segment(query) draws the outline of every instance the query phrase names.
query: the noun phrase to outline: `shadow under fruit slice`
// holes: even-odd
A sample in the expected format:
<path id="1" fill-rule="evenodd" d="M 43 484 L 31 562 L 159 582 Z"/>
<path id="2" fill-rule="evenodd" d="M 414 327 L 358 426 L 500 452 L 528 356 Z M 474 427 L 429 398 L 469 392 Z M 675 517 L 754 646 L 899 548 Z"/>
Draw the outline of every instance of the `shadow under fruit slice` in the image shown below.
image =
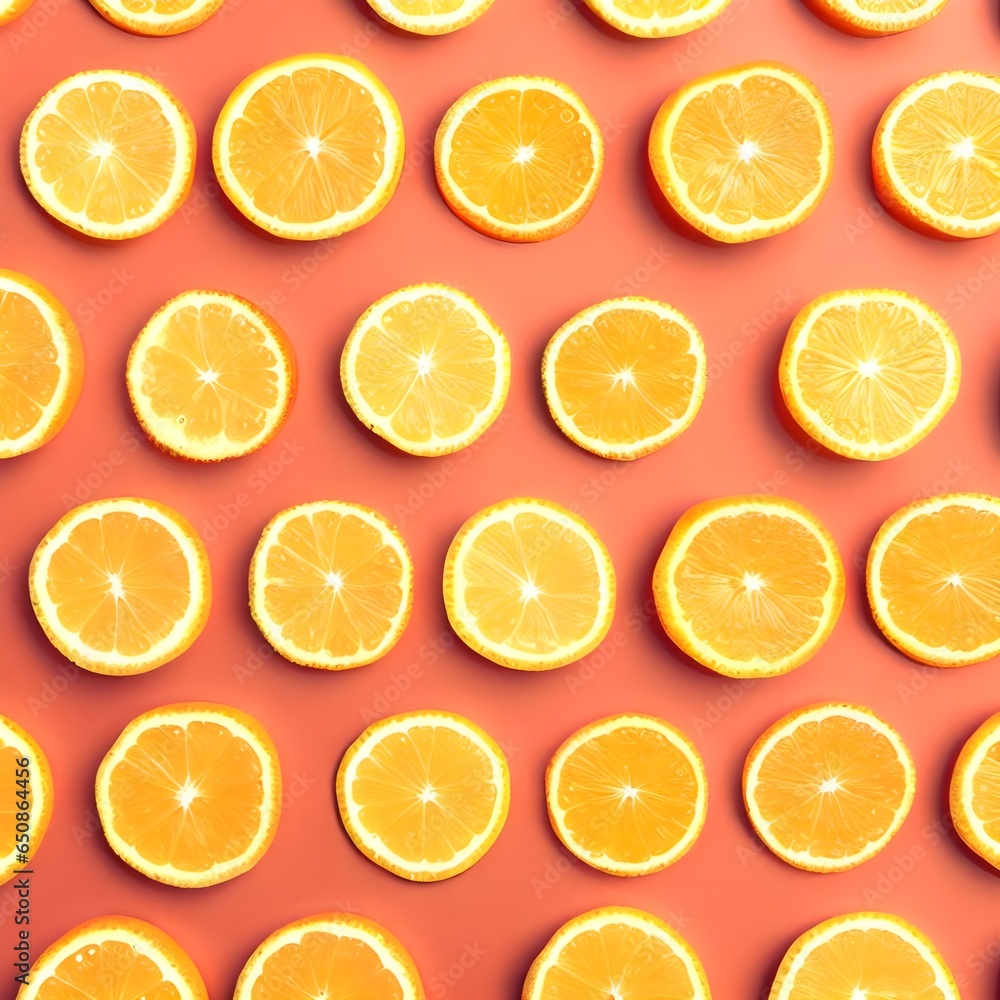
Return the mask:
<path id="1" fill-rule="evenodd" d="M 27 867 L 38 849 L 47 830 L 52 811 L 54 794 L 51 770 L 45 754 L 31 735 L 10 718 L 0 715 L 0 846 L 0 885 L 12 878 L 16 869 Z"/>

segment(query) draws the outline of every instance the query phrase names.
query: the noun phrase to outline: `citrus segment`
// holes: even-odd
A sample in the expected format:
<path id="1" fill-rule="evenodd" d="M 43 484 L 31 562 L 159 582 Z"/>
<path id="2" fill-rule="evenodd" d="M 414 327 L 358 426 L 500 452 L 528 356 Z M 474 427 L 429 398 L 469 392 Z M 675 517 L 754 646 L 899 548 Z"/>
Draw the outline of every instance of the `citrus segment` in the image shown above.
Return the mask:
<path id="1" fill-rule="evenodd" d="M 12 877 L 16 870 L 29 866 L 45 835 L 51 815 L 53 803 L 53 788 L 51 770 L 44 752 L 31 735 L 11 719 L 0 715 L 0 826 L 0 885 Z"/>
<path id="2" fill-rule="evenodd" d="M 436 35 L 451 32 L 470 24 L 489 9 L 494 0 L 368 0 L 371 7 L 379 16 L 395 26 L 417 34 Z"/>
<path id="3" fill-rule="evenodd" d="M 203 23 L 222 6 L 225 0 L 90 0 L 95 9 L 108 21 L 117 27 L 135 34 L 150 36 L 165 36 L 178 34 L 192 29 Z"/>
<path id="4" fill-rule="evenodd" d="M 850 34 L 871 37 L 893 34 L 912 29 L 930 20 L 943 10 L 949 0 L 809 0 L 810 5 L 824 20 Z"/>
<path id="5" fill-rule="evenodd" d="M 995 867 L 1000 868 L 1000 713 L 991 716 L 976 730 L 963 747 L 956 762 L 950 785 L 950 813 L 956 829 L 968 847 Z"/>
<path id="6" fill-rule="evenodd" d="M 622 32 L 639 37 L 668 37 L 695 31 L 717 16 L 727 7 L 730 0 L 586 0 L 588 7 L 606 22 Z"/>

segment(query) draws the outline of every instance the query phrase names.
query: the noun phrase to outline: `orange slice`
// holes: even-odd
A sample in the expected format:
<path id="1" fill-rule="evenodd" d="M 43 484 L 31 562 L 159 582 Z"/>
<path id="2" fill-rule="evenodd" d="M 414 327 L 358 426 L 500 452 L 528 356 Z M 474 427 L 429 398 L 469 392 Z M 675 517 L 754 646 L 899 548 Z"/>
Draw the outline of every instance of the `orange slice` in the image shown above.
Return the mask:
<path id="1" fill-rule="evenodd" d="M 137 919 L 124 916 L 108 916 L 87 921 L 75 927 L 47 948 L 32 966 L 27 983 L 17 992 L 17 1000 L 60 1000 L 71 997 L 92 1000 L 115 1000 L 125 996 L 155 1000 L 208 1000 L 208 992 L 196 967 L 177 942 L 157 927 Z"/>
<path id="2" fill-rule="evenodd" d="M 915 660 L 940 667 L 959 667 L 987 659 L 1000 652 L 1000 498 L 974 494 L 948 494 L 917 501 L 896 512 L 881 526 L 871 546 L 867 564 L 868 597 L 876 623 L 892 644 Z"/>
<path id="3" fill-rule="evenodd" d="M 909 30 L 927 22 L 943 10 L 949 0 L 808 0 L 809 4 L 821 18 L 836 27 L 850 34 L 870 37 L 887 35 Z"/>
<path id="4" fill-rule="evenodd" d="M 171 454 L 192 460 L 215 461 L 247 454 L 265 445 L 278 433 L 288 415 L 295 391 L 295 365 L 290 342 L 278 325 L 252 303 L 229 293 L 210 291 L 189 291 L 172 298 L 154 314 L 135 340 L 129 354 L 126 373 L 129 395 L 140 424 L 157 446 Z"/>
<path id="5" fill-rule="evenodd" d="M 275 834 L 280 811 L 281 777 L 276 748 L 259 722 L 236 708 L 208 703 L 181 703 L 156 708 L 132 720 L 106 754 L 97 772 L 96 797 L 100 820 L 109 845 L 122 860 L 151 879 L 180 887 L 201 887 L 229 880 L 253 867 L 265 853 Z"/>
<path id="6" fill-rule="evenodd" d="M 423 1000 L 424 994 L 418 971 L 406 949 L 390 932 L 372 920 L 346 913 L 322 913 L 290 923 L 271 934 L 250 957 L 237 982 L 233 1000 L 294 1000 L 320 996 L 332 998 L 363 997 L 367 1000 Z"/>
<path id="7" fill-rule="evenodd" d="M 844 569 L 833 538 L 814 515 L 796 502 L 780 497 L 744 496 L 709 501 L 690 508 L 676 523 L 656 564 L 653 581 L 654 597 L 659 617 L 669 636 L 683 651 L 706 667 L 731 677 L 763 677 L 785 673 L 806 662 L 827 639 L 837 620 L 844 600 Z"/>
<path id="8" fill-rule="evenodd" d="M 872 165 L 876 191 L 883 204 L 899 220 L 923 233 L 960 238 L 985 236 L 1000 230 L 1000 139 L 993 125 L 1000 112 L 1000 77 L 972 71 L 951 71 L 924 78 L 904 90 L 887 108 L 877 127 L 872 150 Z"/>
<path id="9" fill-rule="evenodd" d="M 505 337 L 475 300 L 456 289 L 441 284 L 421 284 L 403 288 L 378 300 L 361 316 L 347 340 L 341 359 L 341 379 L 346 399 L 360 421 L 402 451 L 423 456 L 449 454 L 465 448 L 482 435 L 498 416 L 506 399 L 510 376 L 510 351 Z"/>
<path id="10" fill-rule="evenodd" d="M 53 438 L 68 420 L 81 391 L 84 371 L 84 358 L 80 339 L 69 313 L 49 291 L 31 278 L 13 271 L 0 269 L 0 458 L 8 458 L 35 450 Z"/>
<path id="11" fill-rule="evenodd" d="M 105 239 L 132 238 L 156 229 L 180 207 L 190 189 L 194 170 L 196 139 L 192 121 L 173 95 L 157 81 L 141 74 L 119 70 L 87 70 L 65 79 L 45 94 L 25 122 L 20 143 L 20 165 L 29 190 L 41 207 L 58 221 L 89 236 Z"/>
<path id="12" fill-rule="evenodd" d="M 664 869 L 682 857 L 692 847 L 704 824 L 707 808 L 707 779 L 701 757 L 686 735 L 663 719 L 646 715 L 623 714 L 596 721 L 575 732 L 556 752 L 546 770 L 546 795 L 550 822 L 562 842 L 577 857 L 602 871 L 621 876 L 643 875 Z"/>
<path id="13" fill-rule="evenodd" d="M 768 1000 L 856 1000 L 860 997 L 883 998 L 919 998 L 923 1000 L 960 1000 L 958 989 L 943 959 L 926 936 L 901 918 L 890 914 L 863 912 L 835 917 L 820 923 L 802 935 L 791 945 L 778 970 Z"/>
<path id="14" fill-rule="evenodd" d="M 337 798 L 342 821 L 353 842 L 366 857 L 402 878 L 423 882 L 444 880 L 467 870 L 481 858 L 497 839 L 506 821 L 510 797 L 509 771 L 504 754 L 495 741 L 469 719 L 447 711 L 416 711 L 390 717 L 371 725 L 347 750 L 337 772 Z"/>
<path id="15" fill-rule="evenodd" d="M 609 554 L 592 527 L 576 514 L 550 501 L 516 497 L 484 509 L 466 521 L 450 545 L 445 564 L 443 589 L 448 618 L 459 637 L 477 653 L 503 666 L 524 670 L 545 670 L 563 666 L 587 654 L 601 642 L 610 627 L 615 607 L 615 577 Z"/>
<path id="16" fill-rule="evenodd" d="M 828 293 L 812 301 L 794 318 L 780 360 L 779 377 L 784 400 L 796 422 L 810 435 L 830 450 L 852 458 L 877 461 L 903 453 L 928 435 L 947 412 L 958 394 L 961 372 L 958 343 L 944 319 L 922 301 L 905 293 L 876 288 Z"/>
<path id="17" fill-rule="evenodd" d="M 234 205 L 251 221 L 272 234 L 289 239 L 314 240 L 340 235 L 369 221 L 390 201 L 402 171 L 404 144 L 402 121 L 395 100 L 377 77 L 365 65 L 344 56 L 313 54 L 284 59 L 254 72 L 235 88 L 218 118 L 213 139 L 213 162 L 220 185 Z"/>
<path id="18" fill-rule="evenodd" d="M 690 320 L 669 305 L 639 297 L 608 300 L 580 312 L 560 328 L 547 345 L 542 364 L 542 381 L 549 410 L 561 430 L 580 447 L 606 458 L 625 460 L 637 458 L 660 448 L 688 428 L 699 410 L 707 382 L 705 348 L 699 333 Z"/>
<path id="19" fill-rule="evenodd" d="M 85 503 L 64 515 L 39 543 L 29 568 L 29 586 L 33 609 L 48 638 L 63 655 L 83 668 L 102 674 L 136 674 L 156 668 L 183 653 L 204 629 L 212 599 L 207 553 L 196 531 L 181 515 L 156 501 L 134 498 L 118 498 Z"/>
<path id="20" fill-rule="evenodd" d="M 413 594 L 413 569 L 410 554 L 397 529 L 378 513 L 362 506 L 340 501 L 319 501 L 290 507 L 276 515 L 265 528 L 251 560 L 249 584 L 251 613 L 264 636 L 283 657 L 301 665 L 332 670 L 346 669 L 368 664 L 388 653 L 399 639 L 409 619 Z"/>
<path id="21" fill-rule="evenodd" d="M 969 848 L 996 868 L 1000 868 L 1000 712 L 989 717 L 972 735 L 962 748 L 955 765 L 950 786 L 950 812 L 956 830 Z"/>
<path id="22" fill-rule="evenodd" d="M 627 907 L 612 906 L 592 910 L 570 920 L 556 932 L 532 964 L 523 987 L 522 1000 L 596 1000 L 600 998 L 668 998 L 679 1000 L 710 1000 L 709 986 L 701 963 L 689 944 L 662 919 L 644 911 Z"/>
<path id="23" fill-rule="evenodd" d="M 720 14 L 731 0 L 586 0 L 587 6 L 606 22 L 622 32 L 639 37 L 666 37 L 688 33 L 701 27 Z"/>
<path id="24" fill-rule="evenodd" d="M 813 212 L 827 190 L 833 166 L 833 133 L 828 110 L 816 87 L 798 71 L 779 63 L 760 62 L 710 74 L 681 87 L 664 102 L 654 120 L 649 142 L 649 158 L 655 178 L 672 208 L 694 228 L 721 242 L 738 243 L 774 235 L 801 223 Z"/>
<path id="25" fill-rule="evenodd" d="M 777 721 L 756 741 L 747 758 L 743 775 L 743 793 L 748 816 L 758 835 L 773 853 L 795 867 L 818 872 L 844 871 L 865 862 L 881 851 L 898 831 L 910 810 L 915 792 L 915 769 L 909 750 L 894 729 L 865 707 L 830 703 L 797 710 Z"/>
<path id="26" fill-rule="evenodd" d="M 456 215 L 473 228 L 491 237 L 516 242 L 542 241 L 568 231 L 584 216 L 595 195 L 603 168 L 604 150 L 600 127 L 578 95 L 564 83 L 542 77 L 514 76 L 484 82 L 467 92 L 447 112 L 438 129 L 435 141 L 435 165 L 438 184 L 445 201 Z"/>
<path id="27" fill-rule="evenodd" d="M 379 16 L 395 26 L 414 33 L 425 35 L 438 35 L 454 31 L 470 24 L 489 9 L 494 0 L 368 0 L 371 7 Z"/>
<path id="28" fill-rule="evenodd" d="M 21 15 L 30 7 L 34 0 L 0 0 L 0 25 L 8 23 Z"/>
<path id="29" fill-rule="evenodd" d="M 188 31 L 203 23 L 222 6 L 225 0 L 90 0 L 95 9 L 108 21 L 117 27 L 134 34 L 150 36 L 168 36 Z"/>
<path id="30" fill-rule="evenodd" d="M 45 835 L 51 815 L 53 802 L 53 788 L 51 771 L 46 756 L 33 737 L 11 719 L 0 715 L 0 789 L 2 793 L 0 806 L 0 885 L 10 879 L 18 869 L 29 866 Z"/>

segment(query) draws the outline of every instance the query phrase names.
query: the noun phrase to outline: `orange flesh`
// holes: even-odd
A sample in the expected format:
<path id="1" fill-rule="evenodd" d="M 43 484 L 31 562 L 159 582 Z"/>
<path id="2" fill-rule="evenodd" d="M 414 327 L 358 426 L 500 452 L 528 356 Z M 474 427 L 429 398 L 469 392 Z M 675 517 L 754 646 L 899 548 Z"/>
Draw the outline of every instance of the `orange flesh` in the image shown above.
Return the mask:
<path id="1" fill-rule="evenodd" d="M 916 516 L 904 526 L 884 553 L 880 572 L 881 590 L 889 605 L 889 614 L 899 629 L 929 646 L 969 652 L 1000 638 L 1000 519 L 994 514 L 961 506 L 950 506 L 933 513 Z M 961 580 L 957 586 L 951 579 Z"/>
<path id="2" fill-rule="evenodd" d="M 734 226 L 755 220 L 770 221 L 789 215 L 820 182 L 822 137 L 820 124 L 813 106 L 785 80 L 759 75 L 744 79 L 738 86 L 724 82 L 694 96 L 681 111 L 674 126 L 669 154 L 691 200 L 701 213 L 718 217 L 723 223 Z M 740 159 L 740 147 L 751 142 L 757 150 L 750 159 Z"/>
<path id="3" fill-rule="evenodd" d="M 113 512 L 79 522 L 52 555 L 45 586 L 63 627 L 78 634 L 84 645 L 103 652 L 115 651 L 124 656 L 140 656 L 167 636 L 186 611 L 191 600 L 190 572 L 180 546 L 170 532 L 156 521 L 127 512 Z M 119 600 L 113 596 L 117 581 L 124 593 Z"/>
<path id="4" fill-rule="evenodd" d="M 974 814 L 984 825 L 986 835 L 992 840 L 1000 842 L 1000 743 L 994 742 L 989 748 L 974 774 L 972 780 L 972 796 L 971 807 Z"/>
<path id="5" fill-rule="evenodd" d="M 35 427 L 57 390 L 60 375 L 57 352 L 49 326 L 34 303 L 16 292 L 0 291 L 0 439 L 14 440 L 21 437 Z"/>
<path id="6" fill-rule="evenodd" d="M 187 11 L 196 4 L 197 0 L 119 0 L 123 9 L 129 13 L 139 15 L 157 14 L 166 17 L 178 15 Z"/>
<path id="7" fill-rule="evenodd" d="M 925 5 L 928 0 L 852 0 L 856 5 L 864 11 L 879 15 L 909 12 Z"/>
<path id="8" fill-rule="evenodd" d="M 83 212 L 92 222 L 117 225 L 150 212 L 168 190 L 174 169 L 176 150 L 173 132 L 157 101 L 147 93 L 122 87 L 115 82 L 102 82 L 68 91 L 59 98 L 56 113 L 45 114 L 38 124 L 39 147 L 35 155 L 43 180 L 53 186 L 55 199 L 71 212 Z M 104 157 L 95 151 L 103 150 L 110 153 Z"/>
<path id="9" fill-rule="evenodd" d="M 685 14 L 692 10 L 697 10 L 706 7 L 710 0 L 613 0 L 613 6 L 626 15 L 637 18 L 672 18 Z"/>
<path id="10" fill-rule="evenodd" d="M 574 841 L 584 849 L 607 856 L 624 863 L 641 863 L 675 848 L 693 824 L 697 814 L 698 778 L 688 758 L 663 735 L 647 728 L 629 727 L 591 738 L 568 757 L 563 765 L 558 786 L 558 804 L 565 812 L 564 822 Z M 623 794 L 623 789 L 637 789 L 635 798 Z"/>
<path id="11" fill-rule="evenodd" d="M 468 200 L 502 223 L 521 225 L 550 220 L 568 210 L 584 192 L 595 169 L 591 129 L 581 120 L 577 109 L 560 97 L 542 89 L 498 91 L 482 98 L 464 114 L 453 135 L 449 166 L 450 177 Z"/>
<path id="12" fill-rule="evenodd" d="M 240 857 L 249 847 L 260 826 L 264 794 L 261 762 L 249 742 L 215 722 L 189 721 L 184 728 L 167 722 L 144 731 L 111 773 L 109 790 L 115 833 L 153 865 L 169 865 L 186 872 L 203 872 L 214 864 Z"/>
<path id="13" fill-rule="evenodd" d="M 147 956 L 137 953 L 131 945 L 120 941 L 106 940 L 99 943 L 83 943 L 80 948 L 61 962 L 37 987 L 37 1000 L 108 1000 L 128 997 L 149 1000 L 179 1000 L 180 994 L 175 986 L 165 981 L 156 963 Z"/>
<path id="14" fill-rule="evenodd" d="M 415 17 L 453 13 L 462 7 L 466 0 L 388 0 L 392 6 L 409 16 Z"/>
<path id="15" fill-rule="evenodd" d="M 484 751 L 462 734 L 442 726 L 415 725 L 404 733 L 390 733 L 368 751 L 370 755 L 359 762 L 350 794 L 360 807 L 360 824 L 376 834 L 391 852 L 415 862 L 434 863 L 448 862 L 489 826 L 500 790 L 494 784 L 492 764 Z"/>
<path id="16" fill-rule="evenodd" d="M 669 425 L 685 415 L 694 392 L 697 360 L 691 349 L 691 336 L 685 328 L 646 309 L 614 308 L 595 316 L 592 324 L 581 326 L 561 345 L 555 367 L 555 389 L 564 409 L 581 434 L 611 444 L 629 444 L 662 433 Z"/>
<path id="17" fill-rule="evenodd" d="M 0 746 L 0 776 L 2 776 L 2 794 L 0 794 L 0 857 L 5 856 L 14 849 L 16 830 L 16 814 L 20 801 L 17 796 L 16 772 L 18 768 L 16 761 L 22 756 L 23 750 L 12 746 Z M 32 760 L 31 778 L 28 790 L 32 804 L 36 801 L 35 781 L 40 780 L 36 763 Z"/>
<path id="18" fill-rule="evenodd" d="M 383 118 L 368 89 L 336 71 L 319 67 L 298 69 L 267 82 L 251 96 L 240 117 L 234 121 L 227 146 L 232 172 L 258 210 L 287 223 L 316 223 L 357 208 L 374 190 L 384 169 L 387 134 Z M 306 143 L 319 141 L 318 153 L 312 156 Z"/>
<path id="19" fill-rule="evenodd" d="M 882 734 L 858 720 L 841 716 L 830 716 L 824 719 L 804 722 L 778 741 L 763 759 L 753 797 L 774 838 L 787 849 L 831 860 L 856 855 L 890 829 L 906 793 L 906 772 L 891 742 Z M 834 780 L 837 789 L 823 792 L 823 784 Z"/>
<path id="20" fill-rule="evenodd" d="M 757 656 L 773 662 L 798 651 L 815 634 L 823 612 L 822 598 L 834 579 L 825 564 L 826 554 L 814 535 L 797 521 L 777 515 L 750 512 L 716 518 L 699 530 L 676 570 L 675 581 L 678 600 L 696 637 L 732 661 L 748 661 Z M 747 587 L 748 580 L 759 586 L 756 590 Z"/>
<path id="21" fill-rule="evenodd" d="M 361 518 L 328 510 L 291 518 L 279 532 L 275 544 L 269 549 L 263 571 L 265 579 L 264 600 L 268 616 L 281 627 L 282 635 L 303 650 L 342 658 L 377 647 L 383 640 L 403 600 L 402 580 L 403 570 L 397 551 L 384 543 L 382 533 Z"/>

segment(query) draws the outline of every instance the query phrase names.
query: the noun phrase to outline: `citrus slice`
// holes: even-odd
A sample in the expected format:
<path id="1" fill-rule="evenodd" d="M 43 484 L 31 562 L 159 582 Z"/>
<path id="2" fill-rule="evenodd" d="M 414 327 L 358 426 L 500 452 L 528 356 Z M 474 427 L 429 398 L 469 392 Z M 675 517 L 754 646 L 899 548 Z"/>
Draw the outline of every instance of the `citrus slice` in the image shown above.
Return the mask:
<path id="1" fill-rule="evenodd" d="M 225 0 L 90 0 L 95 9 L 108 21 L 117 27 L 134 34 L 150 36 L 168 36 L 188 31 L 203 23 L 222 6 Z"/>
<path id="2" fill-rule="evenodd" d="M 34 611 L 48 638 L 63 655 L 83 668 L 102 674 L 134 674 L 151 670 L 184 653 L 204 628 L 212 600 L 207 550 L 191 525 L 180 514 L 155 501 L 135 498 L 118 498 L 85 503 L 64 515 L 39 543 L 29 567 L 29 590 Z"/>
<path id="3" fill-rule="evenodd" d="M 288 415 L 295 391 L 295 365 L 291 345 L 280 327 L 252 303 L 229 293 L 210 291 L 189 291 L 172 298 L 153 315 L 135 340 L 129 354 L 126 373 L 129 395 L 140 424 L 157 446 L 171 454 L 192 460 L 215 461 L 245 455 L 263 446 L 277 434 Z"/>
<path id="4" fill-rule="evenodd" d="M 141 74 L 119 70 L 89 70 L 68 77 L 45 94 L 26 120 L 21 136 L 20 153 L 21 169 L 30 192 L 43 209 L 60 222 L 87 235 L 107 240 L 136 237 L 157 228 L 179 208 L 189 192 L 194 170 L 196 139 L 192 121 L 173 95 L 157 81 Z"/>
<path id="5" fill-rule="evenodd" d="M 359 420 L 380 436 L 407 453 L 424 456 L 448 454 L 469 446 L 491 425 L 504 406 L 510 379 L 510 351 L 505 337 L 474 299 L 459 290 L 438 283 L 405 287 L 378 300 L 359 319 L 347 341 L 342 355 L 341 378 L 346 399 Z"/>
<path id="6" fill-rule="evenodd" d="M 354 914 L 322 913 L 287 924 L 266 938 L 247 962 L 237 982 L 232 1000 L 285 1000 L 321 996 L 332 998 L 363 997 L 367 1000 L 423 1000 L 424 994 L 418 971 L 406 949 L 389 931 L 375 922 Z"/>
<path id="7" fill-rule="evenodd" d="M 8 458 L 32 451 L 51 440 L 69 418 L 81 391 L 84 371 L 84 358 L 80 339 L 69 313 L 49 291 L 31 278 L 13 271 L 0 269 L 0 458 Z"/>
<path id="8" fill-rule="evenodd" d="M 833 538 L 812 512 L 789 499 L 759 495 L 718 499 L 696 505 L 683 514 L 671 532 L 656 565 L 652 586 L 659 618 L 671 639 L 687 654 L 706 667 L 731 677 L 762 677 L 786 673 L 808 660 L 830 635 L 843 605 L 845 581 L 843 566 Z"/>
<path id="9" fill-rule="evenodd" d="M 0 0 L 0 25 L 8 23 L 21 15 L 30 7 L 34 0 Z"/>
<path id="10" fill-rule="evenodd" d="M 414 33 L 425 35 L 436 35 L 451 32 L 470 24 L 489 9 L 494 0 L 368 0 L 371 7 L 379 16 L 395 26 Z"/>
<path id="11" fill-rule="evenodd" d="M 148 1000 L 208 1000 L 208 992 L 194 963 L 176 941 L 159 928 L 140 920 L 124 916 L 109 916 L 90 920 L 75 927 L 47 948 L 38 958 L 17 994 L 17 1000 L 53 1000 L 70 997 L 91 1000 L 110 1000 L 121 997 L 144 997 Z"/>
<path id="12" fill-rule="evenodd" d="M 969 848 L 996 868 L 1000 868 L 1000 712 L 989 717 L 972 735 L 962 748 L 955 765 L 950 786 L 950 812 L 956 830 Z"/>
<path id="13" fill-rule="evenodd" d="M 924 934 L 898 916 L 880 913 L 860 912 L 831 918 L 817 925 L 802 935 L 791 945 L 776 974 L 768 1000 L 857 1000 L 861 996 L 875 998 L 919 998 L 923 1000 L 960 1000 L 958 989 L 944 961 L 931 942 Z"/>
<path id="14" fill-rule="evenodd" d="M 600 127 L 579 96 L 565 84 L 544 77 L 514 76 L 484 82 L 467 92 L 448 110 L 438 129 L 435 141 L 435 165 L 438 184 L 444 199 L 455 214 L 474 229 L 494 238 L 516 242 L 547 240 L 567 231 L 583 218 L 595 195 L 603 168 L 604 150 Z"/>
<path id="15" fill-rule="evenodd" d="M 606 997 L 652 997 L 676 1000 L 710 1000 L 709 986 L 701 963 L 689 944 L 663 920 L 645 911 L 621 906 L 612 906 L 592 910 L 571 919 L 555 933 L 532 964 L 523 987 L 522 1000 L 594 1000 Z"/>
<path id="16" fill-rule="evenodd" d="M 872 164 L 876 191 L 883 204 L 898 219 L 921 232 L 958 238 L 986 236 L 1000 230 L 1000 139 L 993 125 L 1000 112 L 1000 77 L 972 71 L 951 71 L 924 78 L 904 90 L 887 108 L 878 125 L 873 143 Z"/>
<path id="17" fill-rule="evenodd" d="M 122 860 L 151 879 L 180 887 L 200 887 L 228 881 L 256 865 L 274 838 L 280 811 L 281 777 L 276 748 L 260 723 L 242 711 L 223 705 L 204 703 L 180 703 L 154 709 L 131 721 L 105 756 L 97 772 L 96 799 L 101 823 L 109 845 Z"/>
<path id="18" fill-rule="evenodd" d="M 707 780 L 702 759 L 686 735 L 664 720 L 647 715 L 625 714 L 608 717 L 583 727 L 562 744 L 550 761 L 546 774 L 546 795 L 550 821 L 558 837 L 573 854 L 597 869 L 620 876 L 644 875 L 667 867 L 682 857 L 692 847 L 704 824 L 707 808 Z"/>
<path id="19" fill-rule="evenodd" d="M 894 729 L 865 707 L 830 703 L 793 711 L 768 728 L 752 747 L 743 772 L 743 795 L 748 814 L 755 831 L 773 853 L 795 867 L 818 872 L 846 871 L 868 860 L 881 851 L 898 831 L 910 810 L 915 792 L 915 769 L 909 750 Z"/>
<path id="20" fill-rule="evenodd" d="M 701 27 L 720 14 L 731 0 L 586 0 L 587 6 L 602 19 L 620 31 L 637 37 L 667 37 L 688 33 Z"/>
<path id="21" fill-rule="evenodd" d="M 0 885 L 12 877 L 15 871 L 29 865 L 45 835 L 51 815 L 53 802 L 53 788 L 51 771 L 45 754 L 32 736 L 11 719 L 0 716 L 0 843 Z"/>
<path id="22" fill-rule="evenodd" d="M 718 241 L 737 243 L 774 235 L 801 223 L 817 206 L 829 184 L 833 163 L 833 134 L 828 110 L 816 87 L 798 71 L 779 63 L 759 62 L 711 74 L 681 87 L 664 102 L 654 119 L 649 142 L 649 158 L 655 178 L 672 208 L 691 226 Z"/>
<path id="23" fill-rule="evenodd" d="M 265 528 L 251 560 L 249 586 L 251 612 L 264 637 L 283 657 L 301 665 L 332 670 L 346 669 L 370 663 L 386 654 L 399 639 L 409 619 L 413 593 L 413 568 L 408 549 L 396 528 L 374 510 L 342 501 L 318 501 L 289 508 L 276 515 Z"/>
<path id="24" fill-rule="evenodd" d="M 809 4 L 821 18 L 836 27 L 850 34 L 869 37 L 889 35 L 909 30 L 929 21 L 943 10 L 949 0 L 808 0 Z"/>
<path id="25" fill-rule="evenodd" d="M 369 221 L 390 201 L 402 171 L 404 144 L 402 120 L 394 99 L 378 78 L 363 64 L 344 56 L 313 54 L 282 59 L 250 74 L 232 93 L 218 118 L 213 139 L 213 162 L 220 185 L 233 204 L 251 221 L 272 234 L 289 239 L 314 240 L 340 235 Z"/>
<path id="26" fill-rule="evenodd" d="M 485 508 L 466 521 L 450 545 L 445 564 L 443 589 L 448 618 L 459 637 L 477 653 L 503 666 L 524 670 L 544 670 L 563 666 L 585 655 L 601 643 L 611 624 L 615 603 L 615 575 L 608 551 L 591 526 L 574 513 L 550 501 L 516 497 Z"/>
<path id="27" fill-rule="evenodd" d="M 607 300 L 580 312 L 560 328 L 548 343 L 542 362 L 542 381 L 549 410 L 560 429 L 580 447 L 606 458 L 624 460 L 637 458 L 660 448 L 688 428 L 699 410 L 707 382 L 705 348 L 699 333 L 689 319 L 669 305 L 639 297 Z"/>
<path id="28" fill-rule="evenodd" d="M 876 623 L 891 643 L 915 660 L 940 667 L 958 667 L 985 660 L 1000 652 L 1000 498 L 974 494 L 945 494 L 913 502 L 889 517 L 876 534 L 870 550 L 867 565 L 868 598 Z"/>
<path id="29" fill-rule="evenodd" d="M 907 451 L 930 433 L 954 402 L 959 388 L 961 369 L 958 343 L 944 319 L 922 301 L 905 293 L 880 288 L 828 293 L 810 302 L 793 320 L 781 357 L 779 376 L 783 398 L 796 422 L 810 435 L 832 451 L 856 459 L 881 460 Z"/>
<path id="30" fill-rule="evenodd" d="M 443 880 L 462 873 L 482 858 L 500 834 L 507 817 L 510 795 L 509 769 L 502 750 L 492 738 L 470 720 L 447 711 L 416 711 L 389 717 L 372 724 L 347 750 L 337 772 L 337 798 L 344 827 L 359 850 L 372 861 L 404 879 L 425 882 Z"/>

